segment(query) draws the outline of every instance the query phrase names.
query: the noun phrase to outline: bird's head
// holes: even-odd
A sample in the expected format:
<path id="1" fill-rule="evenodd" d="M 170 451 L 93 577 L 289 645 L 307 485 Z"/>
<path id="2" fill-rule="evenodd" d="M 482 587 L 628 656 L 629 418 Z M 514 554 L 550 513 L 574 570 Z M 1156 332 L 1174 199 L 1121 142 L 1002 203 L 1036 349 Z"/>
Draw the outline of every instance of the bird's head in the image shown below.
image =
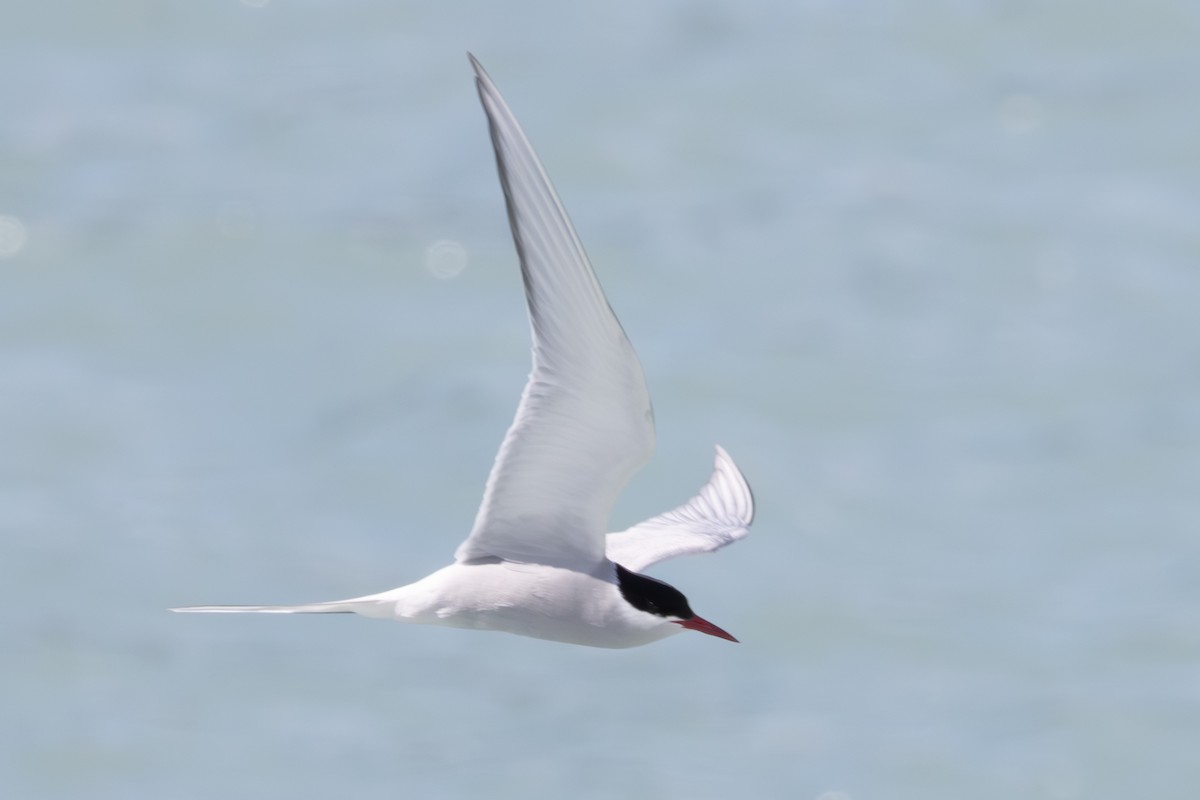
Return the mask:
<path id="1" fill-rule="evenodd" d="M 697 615 L 692 611 L 686 598 L 680 591 L 666 583 L 631 571 L 617 563 L 616 568 L 618 587 L 624 599 L 635 608 L 643 612 L 655 615 L 689 630 L 693 630 L 735 642 L 739 641 L 727 632 Z"/>

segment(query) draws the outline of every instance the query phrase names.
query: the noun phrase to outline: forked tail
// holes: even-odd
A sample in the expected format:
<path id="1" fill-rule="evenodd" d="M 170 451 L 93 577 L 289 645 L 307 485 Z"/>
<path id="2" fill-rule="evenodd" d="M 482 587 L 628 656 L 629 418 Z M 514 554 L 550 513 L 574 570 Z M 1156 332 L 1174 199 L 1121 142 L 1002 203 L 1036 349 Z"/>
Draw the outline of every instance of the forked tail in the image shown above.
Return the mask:
<path id="1" fill-rule="evenodd" d="M 355 613 L 358 603 L 347 601 L 328 602 L 300 605 L 218 605 L 171 608 L 170 611 L 185 613 L 274 613 L 281 614 L 304 613 Z"/>

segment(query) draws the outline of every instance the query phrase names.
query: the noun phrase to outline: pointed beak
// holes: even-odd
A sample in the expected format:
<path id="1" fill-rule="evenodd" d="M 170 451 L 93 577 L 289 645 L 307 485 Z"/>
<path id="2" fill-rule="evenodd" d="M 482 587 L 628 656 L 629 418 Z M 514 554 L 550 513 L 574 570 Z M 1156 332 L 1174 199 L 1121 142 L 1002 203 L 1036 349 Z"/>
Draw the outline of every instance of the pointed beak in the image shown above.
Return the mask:
<path id="1" fill-rule="evenodd" d="M 728 640 L 736 643 L 739 641 L 730 634 L 717 626 L 698 616 L 693 616 L 691 619 L 676 621 L 683 628 L 696 631 Z"/>

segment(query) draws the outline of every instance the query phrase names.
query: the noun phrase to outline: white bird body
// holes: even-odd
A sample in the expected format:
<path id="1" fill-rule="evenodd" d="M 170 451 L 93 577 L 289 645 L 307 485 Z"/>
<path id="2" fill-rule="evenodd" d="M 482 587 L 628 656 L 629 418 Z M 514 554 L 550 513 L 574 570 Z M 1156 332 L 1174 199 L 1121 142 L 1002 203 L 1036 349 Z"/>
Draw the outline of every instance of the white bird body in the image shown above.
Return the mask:
<path id="1" fill-rule="evenodd" d="M 395 590 L 399 596 L 384 600 L 398 620 L 428 623 L 483 630 L 495 630 L 576 644 L 603 647 L 627 647 L 646 644 L 681 629 L 634 609 L 622 598 L 615 582 L 615 569 L 599 569 L 589 572 L 544 565 L 527 565 L 497 560 L 471 564 L 454 563 L 411 585 Z"/>
<path id="2" fill-rule="evenodd" d="M 748 484 L 724 450 L 718 446 L 713 474 L 695 499 L 623 532 L 605 534 L 611 509 L 620 491 L 654 451 L 654 417 L 639 361 L 605 297 L 565 211 L 522 129 L 484 70 L 472 56 L 480 97 L 486 112 L 514 240 L 520 257 L 533 337 L 533 368 L 512 424 L 497 455 L 472 532 L 456 551 L 455 562 L 411 584 L 373 595 L 316 604 L 281 606 L 195 606 L 173 610 L 190 612 L 345 613 L 417 623 L 499 631 L 574 644 L 614 648 L 638 646 L 690 629 L 736 641 L 731 635 L 694 614 L 680 591 L 639 572 L 662 559 L 715 550 L 747 535 L 753 516 L 753 500 Z"/>

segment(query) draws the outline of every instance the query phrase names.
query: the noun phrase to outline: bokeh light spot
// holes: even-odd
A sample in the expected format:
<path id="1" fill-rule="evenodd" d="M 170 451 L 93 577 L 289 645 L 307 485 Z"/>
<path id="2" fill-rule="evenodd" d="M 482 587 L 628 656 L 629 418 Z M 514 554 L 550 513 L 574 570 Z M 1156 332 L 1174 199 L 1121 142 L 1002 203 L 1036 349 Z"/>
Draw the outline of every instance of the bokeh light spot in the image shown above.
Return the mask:
<path id="1" fill-rule="evenodd" d="M 0 215 L 0 258 L 10 258 L 18 254 L 27 242 L 27 229 L 23 222 L 15 216 Z"/>
<path id="2" fill-rule="evenodd" d="M 468 263 L 468 254 L 466 249 L 459 241 L 442 239 L 435 241 L 426 249 L 425 260 L 425 267 L 430 274 L 439 279 L 446 280 L 455 278 L 462 273 Z"/>

